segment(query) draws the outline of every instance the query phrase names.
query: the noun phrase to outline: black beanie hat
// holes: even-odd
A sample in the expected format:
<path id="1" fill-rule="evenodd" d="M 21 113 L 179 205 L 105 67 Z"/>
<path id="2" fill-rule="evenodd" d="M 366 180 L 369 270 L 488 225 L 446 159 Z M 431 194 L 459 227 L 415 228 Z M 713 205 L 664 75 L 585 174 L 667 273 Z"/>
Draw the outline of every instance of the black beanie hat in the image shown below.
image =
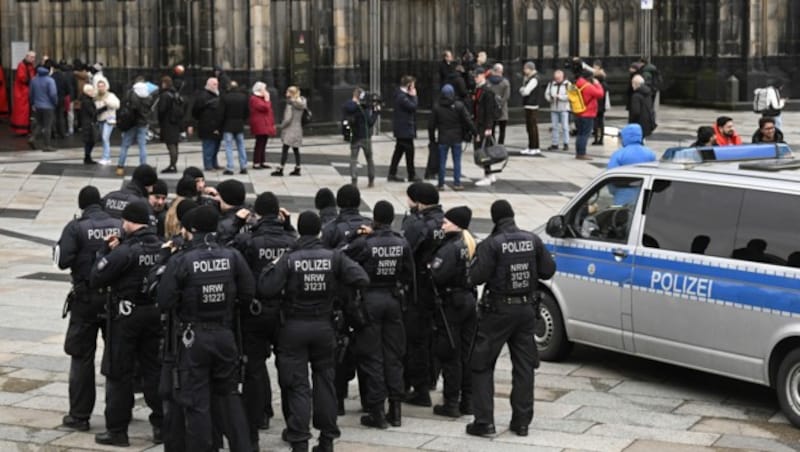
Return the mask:
<path id="1" fill-rule="evenodd" d="M 298 233 L 302 236 L 314 236 L 318 235 L 321 229 L 321 221 L 317 213 L 310 211 L 301 212 L 297 222 L 297 227 Z"/>
<path id="2" fill-rule="evenodd" d="M 351 184 L 346 184 L 339 188 L 336 197 L 336 203 L 339 208 L 358 208 L 361 200 L 359 188 Z"/>
<path id="3" fill-rule="evenodd" d="M 407 187 L 406 193 L 409 199 L 414 202 L 418 202 L 417 195 L 420 185 L 424 184 L 424 182 L 414 182 Z"/>
<path id="4" fill-rule="evenodd" d="M 176 208 L 176 214 L 177 218 L 181 225 L 187 229 L 191 229 L 190 225 L 186 224 L 189 222 L 183 220 L 188 219 L 187 214 L 192 210 L 198 207 L 198 204 L 194 200 L 190 199 L 184 199 L 179 202 Z"/>
<path id="5" fill-rule="evenodd" d="M 315 204 L 315 208 L 319 210 L 329 207 L 336 207 L 336 199 L 332 191 L 328 188 L 321 188 L 316 193 L 314 202 Z"/>
<path id="6" fill-rule="evenodd" d="M 130 222 L 143 225 L 149 224 L 149 208 L 147 204 L 141 201 L 136 201 L 128 204 L 124 209 L 122 213 L 122 218 Z"/>
<path id="7" fill-rule="evenodd" d="M 243 183 L 237 180 L 229 179 L 219 183 L 216 187 L 216 189 L 223 201 L 227 204 L 233 206 L 239 206 L 243 204 L 246 196 L 245 187 Z"/>
<path id="8" fill-rule="evenodd" d="M 154 168 L 146 164 L 140 164 L 134 171 L 132 176 L 132 180 L 144 187 L 152 186 L 156 183 L 157 179 L 157 174 Z"/>
<path id="9" fill-rule="evenodd" d="M 375 222 L 385 225 L 391 225 L 394 219 L 394 208 L 392 204 L 384 200 L 381 200 L 376 203 L 373 209 L 373 218 Z"/>
<path id="10" fill-rule="evenodd" d="M 501 220 L 507 218 L 514 218 L 514 212 L 510 204 L 505 200 L 498 200 L 493 203 L 491 207 L 491 217 L 493 222 L 497 223 Z"/>
<path id="11" fill-rule="evenodd" d="M 191 198 L 197 196 L 198 193 L 195 179 L 190 176 L 185 176 L 178 181 L 176 190 L 176 194 L 185 198 Z"/>
<path id="12" fill-rule="evenodd" d="M 445 218 L 457 226 L 462 229 L 468 229 L 469 227 L 472 216 L 472 212 L 470 208 L 466 206 L 461 206 L 449 209 L 444 215 Z"/>
<path id="13" fill-rule="evenodd" d="M 194 179 L 200 178 L 204 178 L 204 174 L 202 170 L 201 170 L 197 167 L 192 166 L 186 168 L 183 173 L 183 177 L 190 177 Z"/>
<path id="14" fill-rule="evenodd" d="M 85 209 L 89 206 L 95 204 L 100 204 L 101 200 L 100 194 L 98 189 L 94 186 L 89 185 L 82 188 L 79 193 L 78 200 L 78 205 L 81 210 Z"/>
<path id="15" fill-rule="evenodd" d="M 416 188 L 415 192 L 417 199 L 415 200 L 421 204 L 428 205 L 435 205 L 439 203 L 439 193 L 437 188 L 433 184 L 427 183 L 422 183 Z"/>
<path id="16" fill-rule="evenodd" d="M 202 206 L 191 210 L 191 213 L 189 217 L 192 230 L 203 233 L 212 233 L 217 231 L 217 229 L 219 218 L 219 213 L 213 206 Z"/>
<path id="17" fill-rule="evenodd" d="M 153 187 L 152 193 L 150 194 L 158 195 L 162 195 L 167 196 L 168 194 L 168 188 L 166 182 L 160 179 L 158 180 L 157 180 Z"/>
<path id="18" fill-rule="evenodd" d="M 277 216 L 280 208 L 279 201 L 273 192 L 264 192 L 257 197 L 254 205 L 254 209 L 257 214 L 261 216 Z"/>
<path id="19" fill-rule="evenodd" d="M 721 116 L 717 118 L 716 123 L 718 128 L 722 128 L 727 122 L 734 120 L 730 117 L 725 116 Z"/>

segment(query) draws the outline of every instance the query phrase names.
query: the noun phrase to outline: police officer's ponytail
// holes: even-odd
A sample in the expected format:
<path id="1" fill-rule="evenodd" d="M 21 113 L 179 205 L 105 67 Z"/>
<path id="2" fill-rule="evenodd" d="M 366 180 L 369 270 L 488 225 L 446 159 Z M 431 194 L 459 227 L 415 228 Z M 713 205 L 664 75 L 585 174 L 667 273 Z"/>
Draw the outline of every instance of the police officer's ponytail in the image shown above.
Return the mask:
<path id="1" fill-rule="evenodd" d="M 473 235 L 466 229 L 462 229 L 462 239 L 468 250 L 468 254 L 470 261 L 474 257 L 476 250 L 476 241 Z"/>

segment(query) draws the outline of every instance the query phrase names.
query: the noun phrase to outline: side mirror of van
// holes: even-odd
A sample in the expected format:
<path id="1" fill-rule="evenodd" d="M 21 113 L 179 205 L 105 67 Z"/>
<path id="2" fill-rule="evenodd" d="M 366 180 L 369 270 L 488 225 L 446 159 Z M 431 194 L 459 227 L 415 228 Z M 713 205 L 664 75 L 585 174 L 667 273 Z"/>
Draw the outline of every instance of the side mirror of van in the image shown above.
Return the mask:
<path id="1" fill-rule="evenodd" d="M 567 230 L 564 215 L 557 215 L 550 218 L 546 226 L 546 233 L 552 237 L 559 238 L 564 238 L 567 234 Z"/>

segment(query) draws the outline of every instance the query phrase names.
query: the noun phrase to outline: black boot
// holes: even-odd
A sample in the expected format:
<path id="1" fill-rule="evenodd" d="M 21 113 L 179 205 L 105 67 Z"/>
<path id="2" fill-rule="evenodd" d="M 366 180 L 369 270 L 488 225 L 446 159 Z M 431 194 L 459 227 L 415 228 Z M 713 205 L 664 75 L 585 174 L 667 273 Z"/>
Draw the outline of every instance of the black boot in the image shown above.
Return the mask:
<path id="1" fill-rule="evenodd" d="M 360 421 L 362 425 L 373 428 L 382 429 L 388 429 L 388 424 L 382 407 L 373 410 L 368 414 L 361 417 Z"/>
<path id="2" fill-rule="evenodd" d="M 418 406 L 427 407 L 431 407 L 432 403 L 428 389 L 422 389 L 416 388 L 406 395 L 405 402 L 409 404 Z"/>
<path id="3" fill-rule="evenodd" d="M 386 418 L 389 424 L 394 427 L 401 427 L 402 411 L 402 405 L 400 401 L 393 400 L 389 402 L 389 410 L 387 414 Z"/>
<path id="4" fill-rule="evenodd" d="M 459 412 L 463 415 L 472 415 L 473 413 L 472 404 L 471 399 L 462 397 L 461 401 L 459 405 Z"/>
<path id="5" fill-rule="evenodd" d="M 68 428 L 79 431 L 88 431 L 90 428 L 89 419 L 79 419 L 74 417 L 70 415 L 65 415 L 62 419 L 62 426 Z"/>
<path id="6" fill-rule="evenodd" d="M 496 430 L 494 424 L 484 424 L 474 422 L 470 423 L 466 426 L 466 433 L 470 435 L 476 436 L 480 436 L 484 437 L 489 436 L 496 434 Z"/>
<path id="7" fill-rule="evenodd" d="M 98 444 L 116 446 L 123 447 L 127 447 L 130 445 L 127 433 L 125 432 L 116 432 L 104 431 L 106 432 L 99 433 L 95 435 L 95 442 Z"/>
<path id="8" fill-rule="evenodd" d="M 292 452 L 308 452 L 308 442 L 306 441 L 301 441 L 303 442 L 299 442 L 293 443 L 291 444 L 292 450 Z M 314 450 L 316 450 L 316 447 L 314 447 Z"/>
<path id="9" fill-rule="evenodd" d="M 344 399 L 339 399 L 337 403 L 337 415 L 339 416 L 343 416 L 346 414 L 345 409 Z"/>
<path id="10" fill-rule="evenodd" d="M 283 176 L 283 166 L 279 167 L 274 171 L 271 174 L 271 176 Z"/>
<path id="11" fill-rule="evenodd" d="M 160 427 L 153 426 L 152 428 L 153 438 L 153 443 L 158 445 L 163 443 L 163 438 L 162 431 Z"/>
<path id="12" fill-rule="evenodd" d="M 333 447 L 333 439 L 320 437 L 318 444 L 312 448 L 312 452 L 333 452 L 334 448 Z"/>
<path id="13" fill-rule="evenodd" d="M 433 408 L 433 413 L 439 416 L 443 416 L 453 418 L 457 418 L 461 416 L 461 413 L 457 405 L 457 404 L 446 401 L 444 404 L 436 405 Z"/>

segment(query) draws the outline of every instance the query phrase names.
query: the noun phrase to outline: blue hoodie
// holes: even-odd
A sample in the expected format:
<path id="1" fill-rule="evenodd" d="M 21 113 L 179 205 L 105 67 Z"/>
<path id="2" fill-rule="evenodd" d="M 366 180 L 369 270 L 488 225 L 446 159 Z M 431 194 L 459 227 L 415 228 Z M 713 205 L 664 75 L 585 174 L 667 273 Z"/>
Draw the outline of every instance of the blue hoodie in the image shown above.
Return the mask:
<path id="1" fill-rule="evenodd" d="M 44 110 L 54 110 L 58 102 L 56 83 L 53 78 L 49 75 L 49 70 L 43 66 L 37 67 L 37 75 L 30 83 L 30 88 L 29 95 L 30 101 L 34 108 Z"/>
<path id="2" fill-rule="evenodd" d="M 657 158 L 654 152 L 642 144 L 643 134 L 641 126 L 635 123 L 624 127 L 620 133 L 622 141 L 623 147 L 615 152 L 610 159 L 607 168 L 609 169 L 627 165 L 631 165 L 655 161 Z M 640 187 L 618 187 L 613 185 L 609 185 L 609 191 L 613 194 L 614 200 L 614 205 L 622 206 L 635 204 L 638 199 L 638 195 L 640 191 Z"/>

